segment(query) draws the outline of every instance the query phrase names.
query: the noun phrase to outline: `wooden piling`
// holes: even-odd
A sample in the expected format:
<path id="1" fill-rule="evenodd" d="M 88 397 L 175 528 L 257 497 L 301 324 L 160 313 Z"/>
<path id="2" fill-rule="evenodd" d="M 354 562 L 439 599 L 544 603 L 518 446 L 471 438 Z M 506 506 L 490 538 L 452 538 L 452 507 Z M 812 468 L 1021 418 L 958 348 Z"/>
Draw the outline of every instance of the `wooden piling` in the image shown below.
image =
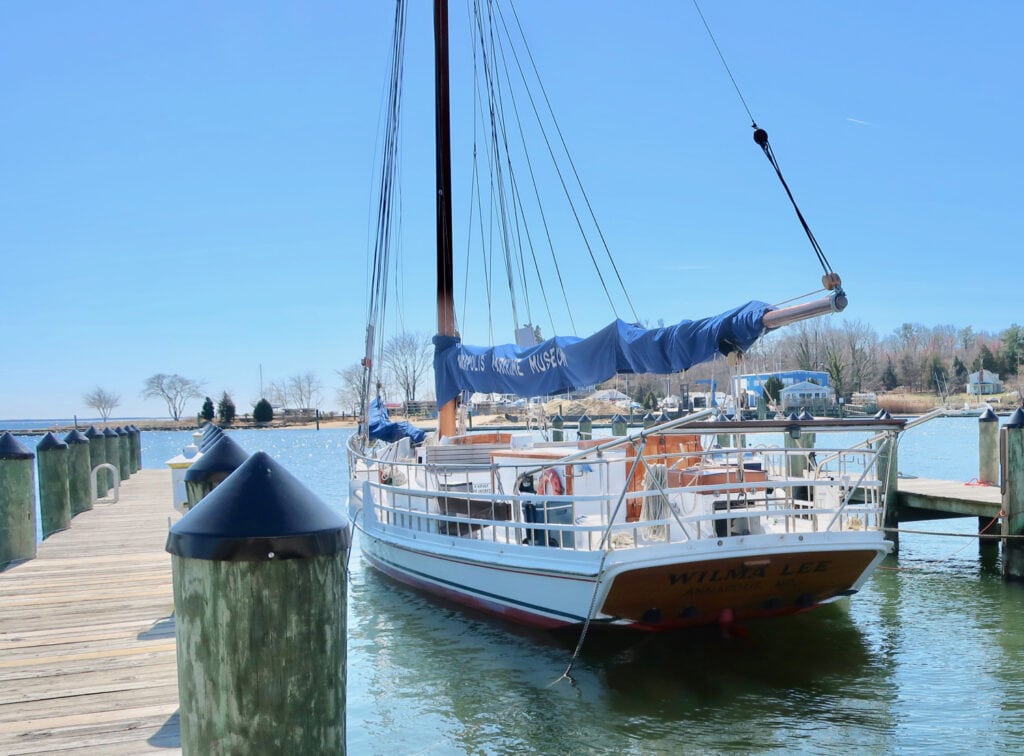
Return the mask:
<path id="1" fill-rule="evenodd" d="M 118 437 L 117 449 L 118 453 L 118 467 L 121 481 L 123 482 L 129 479 L 131 473 L 130 448 L 130 434 L 124 427 L 119 426 L 114 429 Z"/>
<path id="2" fill-rule="evenodd" d="M 562 442 L 564 439 L 564 419 L 560 414 L 556 414 L 551 420 L 552 436 L 552 442 Z"/>
<path id="3" fill-rule="evenodd" d="M 1018 408 L 1004 425 L 1000 433 L 1000 454 L 1002 461 L 1002 509 L 1004 514 L 1002 532 L 1004 536 L 1024 536 L 1024 411 Z M 1024 580 L 1024 540 L 1017 538 L 1004 538 L 1003 543 L 1003 575 L 1005 579 Z"/>
<path id="4" fill-rule="evenodd" d="M 617 437 L 626 436 L 628 428 L 626 418 L 620 414 L 615 414 L 611 419 L 611 425 L 612 435 Z"/>
<path id="5" fill-rule="evenodd" d="M 988 406 L 979 418 L 979 464 L 978 483 L 982 486 L 992 486 L 999 485 L 1000 480 L 999 459 L 999 427 L 998 416 Z M 991 518 L 979 517 L 978 522 L 979 533 L 995 533 L 994 522 Z M 999 542 L 993 539 L 979 538 L 979 550 L 998 550 Z"/>
<path id="6" fill-rule="evenodd" d="M 894 547 L 893 553 L 898 553 L 899 546 L 898 475 L 897 434 L 889 433 L 886 438 L 875 445 L 877 452 L 877 467 L 879 480 L 883 482 L 884 500 L 884 526 L 886 530 L 885 537 L 893 543 Z"/>
<path id="7" fill-rule="evenodd" d="M 593 438 L 593 421 L 588 415 L 584 414 L 580 418 L 578 422 L 578 436 L 579 440 L 589 440 Z"/>
<path id="8" fill-rule="evenodd" d="M 77 430 L 72 430 L 64 437 L 64 441 L 68 446 L 67 468 L 70 512 L 72 518 L 79 513 L 92 509 L 90 475 L 91 471 L 90 464 L 89 439 L 81 432 Z"/>
<path id="9" fill-rule="evenodd" d="M 999 424 L 998 417 L 989 406 L 979 418 L 979 469 L 978 482 L 985 485 L 996 485 L 1000 482 L 999 459 Z"/>
<path id="10" fill-rule="evenodd" d="M 71 519 L 68 478 L 68 444 L 61 440 L 50 431 L 42 439 L 36 447 L 36 458 L 38 471 L 41 530 L 44 539 L 56 532 L 67 529 L 70 525 Z"/>
<path id="11" fill-rule="evenodd" d="M 113 428 L 107 427 L 102 432 L 104 440 L 104 452 L 105 456 L 104 461 L 115 468 L 119 468 L 120 464 L 120 460 L 118 435 Z M 108 490 L 115 486 L 114 477 L 115 473 L 109 470 L 103 470 L 101 475 L 106 477 L 106 481 Z M 117 472 L 118 484 L 120 480 L 120 474 Z"/>
<path id="12" fill-rule="evenodd" d="M 103 433 L 91 425 L 84 434 L 89 440 L 90 462 L 90 476 L 96 467 L 107 462 L 106 455 L 106 442 Z M 98 499 L 105 496 L 110 487 L 107 481 L 107 474 L 104 470 L 96 476 L 96 495 Z"/>
<path id="13" fill-rule="evenodd" d="M 133 456 L 132 463 L 132 475 L 142 469 L 141 433 L 141 430 L 133 424 L 129 426 L 132 433 L 132 452 Z"/>
<path id="14" fill-rule="evenodd" d="M 36 555 L 36 524 L 34 454 L 9 433 L 5 432 L 0 437 L 0 570 L 10 564 L 32 558 Z"/>
<path id="15" fill-rule="evenodd" d="M 238 444 L 225 434 L 220 434 L 199 459 L 191 465 L 185 474 L 185 482 L 188 508 L 191 508 L 211 492 L 246 461 L 248 455 Z"/>
<path id="16" fill-rule="evenodd" d="M 350 534 L 345 519 L 318 499 L 264 452 L 257 452 L 170 530 L 166 549 L 172 554 L 182 750 L 184 754 L 243 753 L 345 754 L 346 748 L 346 566 Z"/>

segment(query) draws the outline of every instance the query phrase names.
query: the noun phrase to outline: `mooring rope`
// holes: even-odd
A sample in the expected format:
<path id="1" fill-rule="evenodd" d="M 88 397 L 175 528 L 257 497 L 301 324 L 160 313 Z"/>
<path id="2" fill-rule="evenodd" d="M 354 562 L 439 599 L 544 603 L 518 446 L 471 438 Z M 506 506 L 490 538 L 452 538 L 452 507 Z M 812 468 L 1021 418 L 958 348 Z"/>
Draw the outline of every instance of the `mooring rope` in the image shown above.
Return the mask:
<path id="1" fill-rule="evenodd" d="M 580 654 L 594 614 L 606 560 L 611 550 L 606 548 L 603 553 L 595 580 L 594 589 L 586 618 L 579 639 L 568 664 L 562 675 L 550 683 L 547 687 L 551 687 L 564 679 L 574 682 L 571 676 L 571 671 Z"/>

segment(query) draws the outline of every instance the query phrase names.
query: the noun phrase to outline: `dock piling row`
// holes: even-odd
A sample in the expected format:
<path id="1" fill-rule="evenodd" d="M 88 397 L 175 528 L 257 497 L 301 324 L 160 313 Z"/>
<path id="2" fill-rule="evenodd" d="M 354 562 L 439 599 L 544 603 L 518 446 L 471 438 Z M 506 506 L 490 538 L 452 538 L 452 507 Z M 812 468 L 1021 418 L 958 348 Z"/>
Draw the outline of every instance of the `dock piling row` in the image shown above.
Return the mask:
<path id="1" fill-rule="evenodd" d="M 141 432 L 133 426 L 101 431 L 92 426 L 84 433 L 73 429 L 61 440 L 53 431 L 45 434 L 33 453 L 8 431 L 0 437 L 0 568 L 35 557 L 38 534 L 44 539 L 71 526 L 73 516 L 92 509 L 95 501 L 106 496 L 113 485 L 115 489 L 134 472 L 141 469 Z M 94 474 L 97 480 L 95 494 L 91 486 Z M 36 497 L 38 481 L 38 516 Z"/>

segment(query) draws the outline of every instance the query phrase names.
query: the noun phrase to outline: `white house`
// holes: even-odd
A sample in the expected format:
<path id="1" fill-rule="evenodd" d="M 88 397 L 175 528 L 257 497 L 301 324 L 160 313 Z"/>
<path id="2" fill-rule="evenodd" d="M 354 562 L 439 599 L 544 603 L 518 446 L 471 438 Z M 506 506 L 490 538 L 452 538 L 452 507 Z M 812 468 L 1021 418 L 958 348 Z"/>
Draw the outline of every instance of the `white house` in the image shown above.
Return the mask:
<path id="1" fill-rule="evenodd" d="M 780 402 L 783 410 L 796 410 L 801 408 L 812 409 L 823 409 L 831 407 L 833 393 L 830 387 L 816 384 L 809 381 L 803 381 L 786 387 L 780 390 Z"/>
<path id="2" fill-rule="evenodd" d="M 978 395 L 986 395 L 1000 393 L 1003 389 L 1001 380 L 997 374 L 982 368 L 978 371 L 970 374 L 966 388 L 967 394 Z"/>

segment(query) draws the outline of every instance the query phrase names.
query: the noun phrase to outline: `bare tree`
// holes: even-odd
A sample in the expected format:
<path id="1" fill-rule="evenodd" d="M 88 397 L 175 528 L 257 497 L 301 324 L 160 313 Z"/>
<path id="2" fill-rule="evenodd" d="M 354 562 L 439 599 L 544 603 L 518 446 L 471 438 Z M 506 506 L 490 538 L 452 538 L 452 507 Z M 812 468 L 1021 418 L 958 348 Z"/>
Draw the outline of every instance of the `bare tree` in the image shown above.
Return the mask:
<path id="1" fill-rule="evenodd" d="M 83 401 L 87 406 L 96 410 L 104 423 L 108 420 L 114 408 L 118 406 L 121 398 L 120 396 L 98 386 L 83 396 Z"/>
<path id="2" fill-rule="evenodd" d="M 402 393 L 406 402 L 415 401 L 418 387 L 432 369 L 432 348 L 430 339 L 418 334 L 405 332 L 390 338 L 384 347 L 381 362 L 383 367 L 388 371 Z"/>
<path id="3" fill-rule="evenodd" d="M 366 383 L 364 379 L 364 369 L 362 365 L 357 363 L 342 370 L 334 371 L 342 381 L 342 385 L 336 389 L 336 400 L 341 408 L 353 408 L 355 414 L 359 414 L 366 405 Z"/>
<path id="4" fill-rule="evenodd" d="M 143 398 L 159 398 L 165 401 L 169 415 L 176 421 L 180 419 L 187 401 L 202 396 L 202 384 L 194 380 L 186 378 L 177 374 L 154 374 L 147 379 L 142 394 Z"/>
<path id="5" fill-rule="evenodd" d="M 288 404 L 288 393 L 284 384 L 274 381 L 268 385 L 265 392 L 265 396 L 275 409 L 285 409 Z"/>
<path id="6" fill-rule="evenodd" d="M 302 374 L 297 374 L 290 377 L 287 382 L 287 394 L 294 403 L 295 409 L 304 410 L 318 408 L 322 391 L 322 384 L 314 372 L 309 372 Z"/>
<path id="7" fill-rule="evenodd" d="M 874 387 L 878 382 L 880 371 L 880 356 L 877 336 L 872 329 L 859 321 L 845 321 L 842 326 L 841 341 L 844 345 L 849 367 L 849 377 L 848 392 L 862 391 Z"/>

